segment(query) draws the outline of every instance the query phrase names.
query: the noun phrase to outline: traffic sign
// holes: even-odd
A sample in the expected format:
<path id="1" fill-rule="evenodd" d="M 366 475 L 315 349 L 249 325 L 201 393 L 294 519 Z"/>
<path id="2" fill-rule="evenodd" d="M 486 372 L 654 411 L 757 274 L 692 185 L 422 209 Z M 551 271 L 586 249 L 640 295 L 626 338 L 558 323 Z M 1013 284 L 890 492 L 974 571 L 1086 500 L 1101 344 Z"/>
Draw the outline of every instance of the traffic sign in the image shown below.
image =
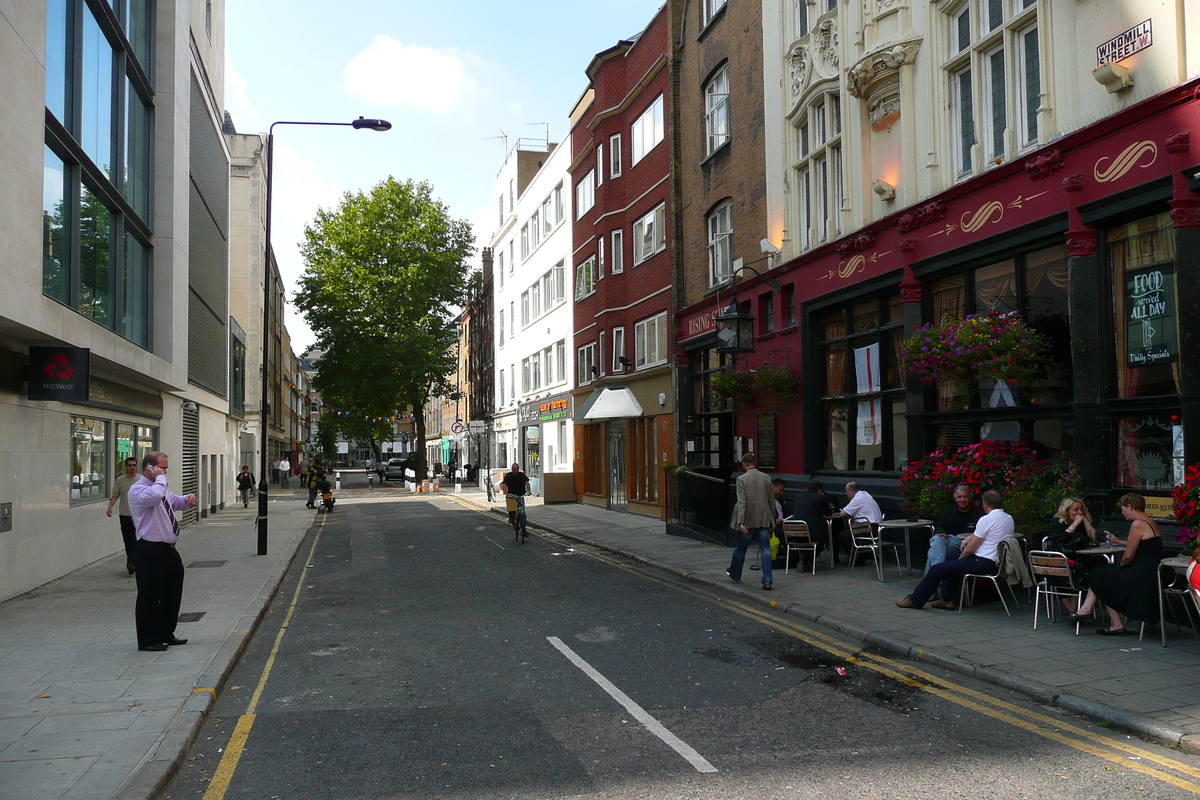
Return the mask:
<path id="1" fill-rule="evenodd" d="M 459 421 L 455 421 L 450 427 L 451 433 L 456 434 L 461 434 L 465 430 L 465 426 Z"/>
<path id="2" fill-rule="evenodd" d="M 471 420 L 468 424 L 468 429 L 470 433 L 475 434 L 485 433 L 487 424 L 485 420 Z"/>

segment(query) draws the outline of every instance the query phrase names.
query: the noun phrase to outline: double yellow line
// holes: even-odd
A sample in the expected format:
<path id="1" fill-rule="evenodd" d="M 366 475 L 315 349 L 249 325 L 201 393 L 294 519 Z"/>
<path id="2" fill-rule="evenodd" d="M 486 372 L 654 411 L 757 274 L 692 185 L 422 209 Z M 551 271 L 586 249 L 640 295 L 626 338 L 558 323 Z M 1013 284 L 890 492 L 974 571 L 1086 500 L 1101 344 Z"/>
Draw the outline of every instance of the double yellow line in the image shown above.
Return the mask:
<path id="1" fill-rule="evenodd" d="M 256 718 L 256 710 L 274 664 L 284 635 L 297 606 L 306 576 L 301 573 L 289 608 L 245 713 L 240 716 L 222 757 L 206 791 L 203 800 L 223 800 L 233 776 Z M 320 525 L 304 565 L 311 563 L 328 515 L 322 515 Z"/>

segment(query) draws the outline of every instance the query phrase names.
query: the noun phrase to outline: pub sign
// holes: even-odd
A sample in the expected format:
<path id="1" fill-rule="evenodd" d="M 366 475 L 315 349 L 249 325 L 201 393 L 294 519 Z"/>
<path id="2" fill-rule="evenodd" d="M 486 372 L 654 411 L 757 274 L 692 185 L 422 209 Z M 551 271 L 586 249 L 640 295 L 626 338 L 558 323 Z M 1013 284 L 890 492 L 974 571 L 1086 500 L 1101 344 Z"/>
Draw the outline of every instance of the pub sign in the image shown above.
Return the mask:
<path id="1" fill-rule="evenodd" d="M 30 346 L 29 352 L 28 399 L 40 401 L 87 402 L 89 398 L 90 351 L 86 348 Z"/>
<path id="2" fill-rule="evenodd" d="M 1178 351 L 1178 341 L 1175 294 L 1175 281 L 1172 266 L 1161 265 L 1156 267 L 1128 272 L 1125 276 L 1126 337 L 1127 345 L 1127 367 L 1139 367 L 1175 361 Z"/>

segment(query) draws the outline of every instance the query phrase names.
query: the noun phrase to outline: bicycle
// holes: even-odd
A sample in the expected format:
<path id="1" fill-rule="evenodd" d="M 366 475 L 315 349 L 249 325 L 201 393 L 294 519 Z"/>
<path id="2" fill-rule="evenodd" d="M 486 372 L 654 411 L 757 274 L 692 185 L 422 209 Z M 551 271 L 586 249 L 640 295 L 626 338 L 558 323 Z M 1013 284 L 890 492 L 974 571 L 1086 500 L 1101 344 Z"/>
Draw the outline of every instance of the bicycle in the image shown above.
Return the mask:
<path id="1" fill-rule="evenodd" d="M 524 496 L 520 496 L 512 494 L 506 494 L 506 506 L 509 513 L 510 522 L 514 530 L 514 541 L 519 541 L 524 543 L 527 533 L 526 525 L 527 521 L 527 517 L 525 509 Z"/>

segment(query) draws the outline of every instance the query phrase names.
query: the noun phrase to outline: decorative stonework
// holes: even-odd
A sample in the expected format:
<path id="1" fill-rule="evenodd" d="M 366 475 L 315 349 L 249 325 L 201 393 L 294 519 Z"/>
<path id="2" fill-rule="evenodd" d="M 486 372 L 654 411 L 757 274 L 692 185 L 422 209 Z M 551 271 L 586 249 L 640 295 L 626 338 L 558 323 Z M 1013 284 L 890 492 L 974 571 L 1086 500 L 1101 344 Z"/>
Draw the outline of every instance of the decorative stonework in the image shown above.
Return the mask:
<path id="1" fill-rule="evenodd" d="M 946 208 L 944 204 L 938 201 L 932 201 L 900 216 L 898 220 L 898 228 L 901 233 L 908 233 L 926 224 L 944 219 L 946 212 Z"/>
<path id="2" fill-rule="evenodd" d="M 893 93 L 889 92 L 885 95 L 876 96 L 869 101 L 867 110 L 869 123 L 872 129 L 878 131 L 889 129 L 899 118 L 901 114 L 901 106 L 898 92 Z"/>
<path id="3" fill-rule="evenodd" d="M 1064 157 L 1059 150 L 1055 149 L 1045 153 L 1041 154 L 1026 161 L 1024 167 L 1031 180 L 1039 180 L 1061 171 L 1065 165 Z"/>
<path id="4" fill-rule="evenodd" d="M 817 71 L 826 77 L 836 76 L 839 66 L 839 58 L 837 53 L 838 41 L 837 27 L 835 19 L 827 19 L 819 25 L 814 35 L 817 52 L 814 60 Z"/>
<path id="5" fill-rule="evenodd" d="M 899 68 L 904 65 L 913 63 L 920 48 L 921 40 L 913 40 L 866 56 L 847 70 L 847 90 L 852 96 L 862 99 L 870 97 L 877 86 L 895 81 L 898 77 Z"/>
<path id="6" fill-rule="evenodd" d="M 1176 228 L 1200 228 L 1200 200 L 1189 198 L 1169 201 L 1172 208 L 1170 216 Z"/>
<path id="7" fill-rule="evenodd" d="M 922 299 L 922 287 L 920 282 L 915 280 L 911 282 L 906 280 L 900 284 L 900 296 L 902 303 L 920 303 Z"/>
<path id="8" fill-rule="evenodd" d="M 1094 257 L 1097 249 L 1097 233 L 1092 230 L 1068 231 L 1067 238 L 1067 246 L 1071 257 Z"/>
<path id="9" fill-rule="evenodd" d="M 836 250 L 842 258 L 847 258 L 852 255 L 863 251 L 869 249 L 875 245 L 875 237 L 873 233 L 867 232 L 863 232 L 845 239 L 837 245 Z"/>
<path id="10" fill-rule="evenodd" d="M 1063 179 L 1062 184 L 1064 191 L 1069 192 L 1080 192 L 1084 188 L 1084 178 L 1083 174 L 1077 173 L 1069 175 Z"/>
<path id="11" fill-rule="evenodd" d="M 1165 144 L 1165 149 L 1170 153 L 1187 153 L 1190 147 L 1190 132 L 1186 131 L 1173 134 L 1167 137 Z"/>
<path id="12" fill-rule="evenodd" d="M 876 0 L 876 15 L 880 16 L 897 9 L 901 6 L 901 0 Z"/>
<path id="13" fill-rule="evenodd" d="M 808 49 L 802 45 L 798 45 L 790 52 L 788 60 L 788 69 L 790 80 L 791 96 L 793 100 L 799 98 L 807 88 L 811 74 L 811 70 Z"/>
<path id="14" fill-rule="evenodd" d="M 915 252 L 916 246 L 915 240 L 911 238 L 905 238 L 899 242 L 899 248 L 903 253 L 910 254 Z"/>

